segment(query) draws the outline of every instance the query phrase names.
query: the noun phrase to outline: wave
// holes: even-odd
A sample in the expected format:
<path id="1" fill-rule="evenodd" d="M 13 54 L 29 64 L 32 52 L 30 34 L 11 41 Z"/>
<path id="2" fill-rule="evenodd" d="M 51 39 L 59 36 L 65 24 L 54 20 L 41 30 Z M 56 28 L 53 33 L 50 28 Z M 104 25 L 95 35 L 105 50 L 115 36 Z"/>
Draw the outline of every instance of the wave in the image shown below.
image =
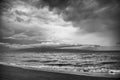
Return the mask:
<path id="1" fill-rule="evenodd" d="M 47 61 L 49 60 L 44 61 L 38 60 L 22 60 L 22 62 L 35 62 L 46 63 L 53 62 L 57 62 L 59 60 L 53 60 Z"/>

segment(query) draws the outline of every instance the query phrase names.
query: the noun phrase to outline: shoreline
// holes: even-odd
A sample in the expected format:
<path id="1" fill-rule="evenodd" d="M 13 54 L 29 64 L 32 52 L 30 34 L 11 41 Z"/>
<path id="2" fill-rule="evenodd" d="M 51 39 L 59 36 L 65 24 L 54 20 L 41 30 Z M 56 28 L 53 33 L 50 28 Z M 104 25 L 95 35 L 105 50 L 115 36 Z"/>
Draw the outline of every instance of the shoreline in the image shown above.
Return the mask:
<path id="1" fill-rule="evenodd" d="M 85 80 L 116 80 L 119 78 L 117 77 L 102 77 L 98 76 L 84 75 L 81 74 L 80 76 L 80 74 L 78 75 L 72 73 L 68 73 L 55 71 L 46 70 L 42 69 L 44 70 L 32 68 L 30 67 L 31 68 L 27 67 L 27 68 L 8 65 L 0 64 L 0 79 L 3 80 L 80 80 L 78 79 Z"/>

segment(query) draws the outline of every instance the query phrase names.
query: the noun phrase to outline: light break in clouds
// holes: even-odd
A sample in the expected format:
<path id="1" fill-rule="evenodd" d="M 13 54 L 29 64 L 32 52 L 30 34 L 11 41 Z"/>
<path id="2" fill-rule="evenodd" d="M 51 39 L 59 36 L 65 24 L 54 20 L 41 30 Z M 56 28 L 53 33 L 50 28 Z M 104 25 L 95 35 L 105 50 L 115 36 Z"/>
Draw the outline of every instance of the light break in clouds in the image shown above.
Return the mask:
<path id="1" fill-rule="evenodd" d="M 54 0 L 8 0 L 4 0 L 7 1 L 0 4 L 1 10 L 1 22 L 0 33 L 2 34 L 0 39 L 9 39 L 20 40 L 25 41 L 23 40 L 43 41 L 52 41 L 69 43 L 80 44 L 87 44 L 106 45 L 114 45 L 117 43 L 116 36 L 117 38 L 116 32 L 117 34 L 116 29 L 118 29 L 118 20 L 116 16 L 118 15 L 118 9 L 119 5 L 117 4 L 117 0 Z M 5 7 L 2 6 L 4 5 Z"/>

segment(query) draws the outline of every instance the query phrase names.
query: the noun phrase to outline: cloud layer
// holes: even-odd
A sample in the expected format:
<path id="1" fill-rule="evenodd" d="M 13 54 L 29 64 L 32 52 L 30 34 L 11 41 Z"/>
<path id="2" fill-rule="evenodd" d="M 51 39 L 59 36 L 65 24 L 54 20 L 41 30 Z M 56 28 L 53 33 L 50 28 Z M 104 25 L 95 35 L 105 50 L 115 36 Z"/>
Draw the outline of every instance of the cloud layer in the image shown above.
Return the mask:
<path id="1" fill-rule="evenodd" d="M 119 10 L 119 0 L 8 0 L 2 0 L 0 5 L 1 13 L 1 18 L 0 25 L 1 23 L 0 32 L 0 36 L 1 40 L 4 38 L 19 39 L 24 40 L 28 39 L 29 40 L 35 40 L 40 41 L 44 40 L 57 41 L 69 41 L 74 43 L 78 42 L 76 43 L 100 44 L 104 42 L 103 44 L 110 45 L 114 44 L 118 42 L 119 42 L 119 35 L 118 37 L 119 29 L 119 20 L 118 15 L 120 11 Z"/>

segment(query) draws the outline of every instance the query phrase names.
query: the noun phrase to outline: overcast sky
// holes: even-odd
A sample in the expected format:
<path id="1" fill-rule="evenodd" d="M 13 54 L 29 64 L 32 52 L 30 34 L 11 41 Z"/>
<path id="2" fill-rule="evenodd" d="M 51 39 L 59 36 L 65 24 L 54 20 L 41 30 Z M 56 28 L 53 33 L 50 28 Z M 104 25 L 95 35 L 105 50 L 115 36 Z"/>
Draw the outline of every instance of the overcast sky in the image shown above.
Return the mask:
<path id="1" fill-rule="evenodd" d="M 84 44 L 88 44 L 105 45 L 109 46 L 114 45 L 118 43 L 118 39 L 117 39 L 119 31 L 119 21 L 118 17 L 119 11 L 119 7 L 120 7 L 118 3 L 119 0 L 1 0 L 0 7 L 1 12 L 0 13 L 0 41 L 7 39 L 22 40 L 22 41 L 26 40 L 39 41 L 51 41 L 67 43 Z"/>

